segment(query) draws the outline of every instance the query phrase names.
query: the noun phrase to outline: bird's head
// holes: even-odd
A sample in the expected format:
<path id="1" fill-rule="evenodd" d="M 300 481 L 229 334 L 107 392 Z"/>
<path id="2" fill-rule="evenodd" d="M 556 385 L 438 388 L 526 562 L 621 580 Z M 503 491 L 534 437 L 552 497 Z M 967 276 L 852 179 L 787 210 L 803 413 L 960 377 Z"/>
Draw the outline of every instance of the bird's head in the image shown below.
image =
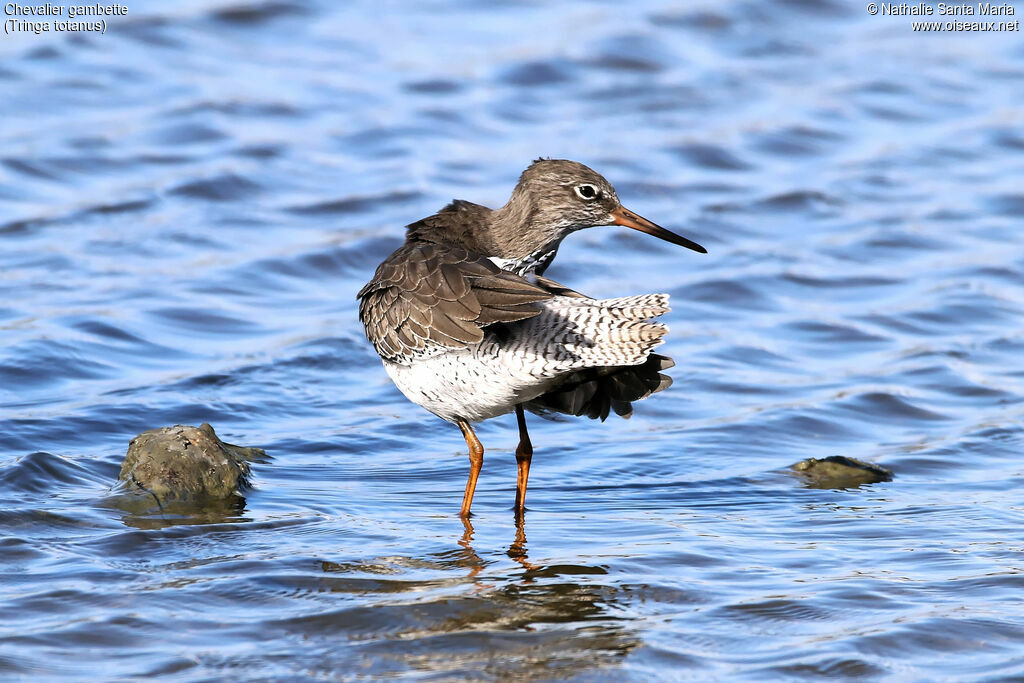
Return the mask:
<path id="1" fill-rule="evenodd" d="M 497 212 L 496 218 L 502 222 L 506 230 L 518 230 L 521 234 L 511 236 L 525 249 L 541 248 L 549 244 L 557 245 L 569 233 L 586 228 L 608 225 L 620 225 L 641 231 L 678 245 L 703 253 L 705 249 L 697 243 L 663 228 L 622 206 L 614 188 L 605 178 L 585 165 L 570 160 L 538 159 L 523 172 L 509 202 Z"/>

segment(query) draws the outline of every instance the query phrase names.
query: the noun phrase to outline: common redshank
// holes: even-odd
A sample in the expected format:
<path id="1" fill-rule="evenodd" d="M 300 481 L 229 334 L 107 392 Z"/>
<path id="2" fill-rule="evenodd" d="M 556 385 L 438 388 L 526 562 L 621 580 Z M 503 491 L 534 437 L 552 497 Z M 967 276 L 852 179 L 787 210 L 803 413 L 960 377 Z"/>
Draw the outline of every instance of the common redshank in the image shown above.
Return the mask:
<path id="1" fill-rule="evenodd" d="M 570 160 L 538 159 L 523 172 L 507 204 L 495 210 L 459 199 L 434 214 L 407 226 L 405 243 L 381 263 L 371 281 L 359 291 L 359 317 L 390 378 L 408 399 L 461 429 L 469 450 L 470 470 L 459 515 L 468 518 L 484 452 L 471 424 L 515 411 L 518 425 L 516 513 L 522 515 L 533 449 L 526 427 L 524 408 L 539 413 L 557 412 L 605 420 L 611 411 L 628 418 L 632 413 L 631 403 L 667 388 L 672 380 L 659 372 L 675 365 L 668 357 L 652 353 L 669 329 L 655 319 L 669 310 L 667 293 L 594 300 L 543 276 L 566 235 L 585 228 L 613 224 L 635 229 L 705 254 L 705 248 L 622 207 L 611 183 L 587 166 Z"/>

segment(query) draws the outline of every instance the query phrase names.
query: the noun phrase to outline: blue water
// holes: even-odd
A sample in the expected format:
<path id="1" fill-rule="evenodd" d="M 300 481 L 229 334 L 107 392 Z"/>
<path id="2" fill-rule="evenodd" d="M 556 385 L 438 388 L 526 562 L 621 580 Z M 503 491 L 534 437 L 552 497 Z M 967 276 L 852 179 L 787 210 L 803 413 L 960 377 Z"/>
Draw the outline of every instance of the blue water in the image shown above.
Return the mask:
<path id="1" fill-rule="evenodd" d="M 251 4 L 131 2 L 104 34 L 19 34 L 0 38 L 0 678 L 337 679 L 381 678 L 638 680 L 823 678 L 972 680 L 1024 676 L 1024 502 L 1024 246 L 1024 50 L 1018 33 L 914 33 L 908 17 L 869 16 L 859 3 L 785 1 L 713 3 L 298 2 Z M 487 452 L 469 529 L 456 516 L 468 466 L 460 431 L 407 402 L 390 383 L 356 319 L 354 294 L 402 237 L 403 227 L 456 197 L 500 206 L 523 168 L 537 156 L 578 159 L 605 174 L 629 208 L 709 247 L 706 257 L 622 228 L 593 229 L 570 237 L 548 275 L 594 297 L 669 291 L 673 387 L 638 406 L 631 421 L 529 420 L 536 449 L 525 525 L 513 520 L 515 421 L 510 415 L 478 428 Z M 149 428 L 209 421 L 228 442 L 266 448 L 243 507 L 165 516 L 121 509 L 108 496 L 130 438 Z M 894 480 L 852 489 L 810 488 L 787 469 L 801 459 L 835 454 L 890 467 Z"/>

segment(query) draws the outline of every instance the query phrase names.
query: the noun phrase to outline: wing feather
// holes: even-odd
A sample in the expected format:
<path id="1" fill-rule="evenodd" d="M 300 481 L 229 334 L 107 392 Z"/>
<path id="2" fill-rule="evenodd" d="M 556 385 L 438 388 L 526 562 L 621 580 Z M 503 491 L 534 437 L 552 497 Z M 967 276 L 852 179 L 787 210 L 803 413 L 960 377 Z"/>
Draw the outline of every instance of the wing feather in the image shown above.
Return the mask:
<path id="1" fill-rule="evenodd" d="M 410 241 L 401 247 L 379 266 L 374 277 L 357 295 L 360 300 L 359 314 L 368 338 L 384 359 L 399 361 L 423 350 L 429 342 L 454 349 L 467 347 L 483 340 L 483 327 L 496 323 L 511 322 L 531 317 L 540 312 L 538 303 L 552 298 L 554 294 L 512 273 L 503 271 L 487 259 L 456 246 Z"/>
<path id="2" fill-rule="evenodd" d="M 556 412 L 577 416 L 583 416 L 604 421 L 613 410 L 620 417 L 629 418 L 632 414 L 632 402 L 641 400 L 667 388 L 672 384 L 672 378 L 660 372 L 674 366 L 672 359 L 666 356 L 652 353 L 643 364 L 631 366 L 589 368 L 571 373 L 564 377 L 555 388 L 526 404 L 527 408 L 540 414 Z M 577 297 L 585 296 L 546 277 L 537 276 L 536 283 L 553 294 L 560 296 Z"/>

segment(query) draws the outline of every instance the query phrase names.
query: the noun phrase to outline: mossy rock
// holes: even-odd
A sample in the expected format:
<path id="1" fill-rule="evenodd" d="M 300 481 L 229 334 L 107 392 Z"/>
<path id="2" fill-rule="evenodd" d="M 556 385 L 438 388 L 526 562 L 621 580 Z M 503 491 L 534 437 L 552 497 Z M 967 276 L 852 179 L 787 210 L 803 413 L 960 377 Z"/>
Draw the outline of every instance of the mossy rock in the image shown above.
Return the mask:
<path id="1" fill-rule="evenodd" d="M 146 431 L 131 440 L 119 476 L 121 492 L 140 491 L 152 496 L 161 505 L 174 502 L 206 502 L 231 499 L 250 487 L 250 459 L 267 455 L 262 449 L 236 446 L 221 441 L 207 422 L 198 427 L 179 425 Z"/>
<path id="2" fill-rule="evenodd" d="M 878 465 L 843 456 L 830 456 L 822 459 L 810 458 L 790 466 L 805 482 L 809 488 L 832 488 L 837 489 L 854 488 L 867 484 L 889 481 L 893 479 L 893 472 Z"/>

